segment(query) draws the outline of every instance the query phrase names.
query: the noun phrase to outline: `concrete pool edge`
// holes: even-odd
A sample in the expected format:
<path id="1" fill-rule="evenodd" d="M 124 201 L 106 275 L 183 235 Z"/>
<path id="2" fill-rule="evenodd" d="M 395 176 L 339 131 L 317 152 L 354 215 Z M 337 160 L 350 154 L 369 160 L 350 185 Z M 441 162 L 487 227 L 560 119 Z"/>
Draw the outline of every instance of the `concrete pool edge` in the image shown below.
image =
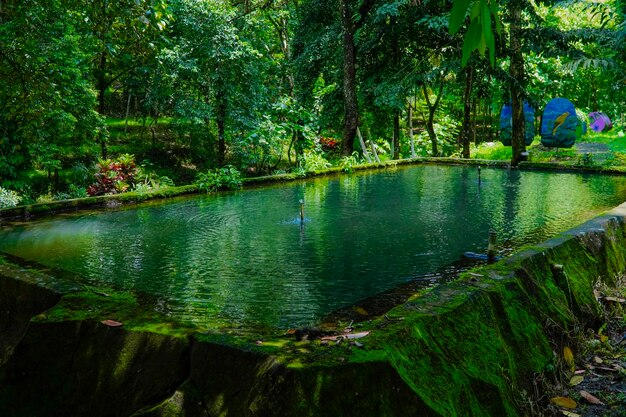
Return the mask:
<path id="1" fill-rule="evenodd" d="M 425 292 L 357 329 L 371 332 L 363 338 L 323 344 L 318 340 L 298 342 L 287 336 L 257 340 L 197 331 L 141 308 L 132 294 L 94 289 L 59 289 L 41 284 L 45 277 L 5 264 L 0 269 L 0 328 L 2 334 L 0 355 L 0 415 L 50 415 L 52 409 L 68 415 L 179 416 L 221 415 L 238 416 L 268 415 L 283 416 L 359 415 L 364 416 L 436 415 L 519 416 L 520 393 L 528 389 L 532 374 L 545 371 L 554 364 L 559 342 L 572 326 L 599 318 L 602 310 L 592 290 L 599 280 L 611 285 L 626 270 L 626 204 L 547 241 L 522 251 L 491 266 L 467 272 L 457 281 Z M 124 326 L 115 328 L 101 322 L 108 319 L 119 320 Z"/>
<path id="2" fill-rule="evenodd" d="M 39 203 L 8 208 L 0 208 L 0 222 L 15 219 L 27 219 L 48 214 L 66 212 L 92 208 L 115 208 L 122 205 L 143 203 L 154 200 L 165 199 L 199 193 L 198 187 L 192 184 L 174 187 L 168 187 L 142 192 L 131 192 L 125 193 Z M 361 164 L 351 168 L 353 172 L 357 172 L 395 168 L 399 166 L 424 165 L 463 165 L 515 169 L 511 167 L 509 161 L 472 159 L 421 157 L 410 159 L 394 160 L 378 163 Z M 260 186 L 275 183 L 303 180 L 317 177 L 348 174 L 339 167 L 334 167 L 327 169 L 309 172 L 304 175 L 294 174 L 280 174 L 268 176 L 244 178 L 245 186 Z M 625 175 L 626 172 L 612 168 L 576 166 L 553 163 L 544 163 L 522 162 L 517 169 L 524 170 L 551 171 L 574 173 L 586 173 L 616 175 Z"/>

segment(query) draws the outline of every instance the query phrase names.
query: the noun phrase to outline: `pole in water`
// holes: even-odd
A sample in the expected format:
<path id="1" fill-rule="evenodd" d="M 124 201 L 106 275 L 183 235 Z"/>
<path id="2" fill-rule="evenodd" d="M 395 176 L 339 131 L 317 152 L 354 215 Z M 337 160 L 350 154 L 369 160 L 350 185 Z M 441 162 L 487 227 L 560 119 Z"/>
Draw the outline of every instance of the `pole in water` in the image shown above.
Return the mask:
<path id="1" fill-rule="evenodd" d="M 302 199 L 299 200 L 300 204 L 300 220 L 302 224 L 304 221 L 304 200 Z"/>
<path id="2" fill-rule="evenodd" d="M 479 164 L 478 166 L 478 183 L 480 186 L 481 182 L 481 168 Z"/>
<path id="3" fill-rule="evenodd" d="M 496 256 L 496 252 L 495 248 L 497 236 L 495 231 L 494 230 L 490 230 L 489 232 L 489 236 L 487 254 L 487 259 L 488 263 L 492 263 L 495 262 Z"/>

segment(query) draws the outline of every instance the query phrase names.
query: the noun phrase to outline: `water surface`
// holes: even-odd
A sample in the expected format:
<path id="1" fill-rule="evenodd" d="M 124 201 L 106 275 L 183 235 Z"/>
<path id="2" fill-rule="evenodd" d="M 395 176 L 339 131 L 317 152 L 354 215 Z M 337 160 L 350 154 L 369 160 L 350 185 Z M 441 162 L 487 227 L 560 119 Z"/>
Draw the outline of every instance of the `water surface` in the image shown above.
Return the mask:
<path id="1" fill-rule="evenodd" d="M 497 230 L 500 249 L 506 252 L 526 244 L 539 242 L 626 201 L 626 178 L 620 177 L 482 169 L 482 183 L 478 184 L 476 167 L 424 166 L 329 178 L 325 178 L 218 195 L 206 195 L 127 209 L 60 216 L 1 229 L 0 251 L 82 276 L 89 283 L 149 293 L 161 299 L 159 308 L 179 318 L 200 324 L 233 323 L 243 326 L 266 326 L 282 328 L 314 324 L 335 310 L 432 273 L 458 260 L 465 251 L 485 252 L 489 229 Z M 299 222 L 299 202 L 305 200 L 305 223 Z"/>

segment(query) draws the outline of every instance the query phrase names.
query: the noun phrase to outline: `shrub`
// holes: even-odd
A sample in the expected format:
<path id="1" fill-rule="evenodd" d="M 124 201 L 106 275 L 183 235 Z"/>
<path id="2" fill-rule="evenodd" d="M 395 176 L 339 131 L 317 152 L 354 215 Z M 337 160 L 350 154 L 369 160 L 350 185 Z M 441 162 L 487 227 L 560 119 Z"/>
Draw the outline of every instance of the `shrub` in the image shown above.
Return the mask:
<path id="1" fill-rule="evenodd" d="M 353 171 L 353 167 L 358 165 L 363 162 L 359 155 L 356 151 L 351 154 L 353 155 L 343 157 L 340 161 L 340 166 L 343 171 L 349 173 Z"/>
<path id="2" fill-rule="evenodd" d="M 327 160 L 321 154 L 311 150 L 305 150 L 300 158 L 300 165 L 305 171 L 309 172 L 318 171 L 329 168 L 333 165 Z"/>
<path id="3" fill-rule="evenodd" d="M 213 192 L 223 188 L 228 189 L 241 189 L 243 184 L 241 173 L 234 167 L 229 165 L 222 168 L 210 170 L 206 172 L 197 174 L 195 182 L 200 191 Z"/>
<path id="4" fill-rule="evenodd" d="M 87 193 L 91 196 L 106 194 L 115 194 L 127 191 L 135 184 L 135 177 L 137 173 L 137 169 L 133 155 L 125 154 L 114 160 L 101 160 L 96 166 L 98 170 L 95 175 L 96 183 L 91 185 L 87 189 Z"/>
<path id="5" fill-rule="evenodd" d="M 0 208 L 7 208 L 14 207 L 18 205 L 22 199 L 17 192 L 0 187 Z"/>

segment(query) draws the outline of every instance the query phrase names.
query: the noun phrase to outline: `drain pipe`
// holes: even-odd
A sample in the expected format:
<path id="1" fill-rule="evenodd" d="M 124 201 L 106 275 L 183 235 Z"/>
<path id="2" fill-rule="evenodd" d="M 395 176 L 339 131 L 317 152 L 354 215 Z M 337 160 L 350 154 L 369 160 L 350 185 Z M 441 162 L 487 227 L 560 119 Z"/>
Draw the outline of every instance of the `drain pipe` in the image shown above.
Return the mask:
<path id="1" fill-rule="evenodd" d="M 495 248 L 497 236 L 496 232 L 494 230 L 490 230 L 489 232 L 489 236 L 487 254 L 487 260 L 490 264 L 495 262 L 496 258 L 496 252 Z"/>

